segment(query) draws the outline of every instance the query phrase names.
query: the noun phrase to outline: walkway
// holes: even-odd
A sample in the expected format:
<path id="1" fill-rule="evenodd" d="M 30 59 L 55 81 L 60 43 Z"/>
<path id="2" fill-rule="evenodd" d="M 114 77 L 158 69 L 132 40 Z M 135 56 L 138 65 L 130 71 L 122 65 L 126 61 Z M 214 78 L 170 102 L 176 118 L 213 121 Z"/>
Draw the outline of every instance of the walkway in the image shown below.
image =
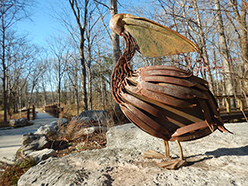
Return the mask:
<path id="1" fill-rule="evenodd" d="M 33 120 L 34 124 L 30 126 L 18 128 L 11 129 L 5 130 L 0 130 L 0 161 L 2 160 L 6 161 L 5 157 L 10 160 L 14 160 L 16 151 L 21 147 L 22 141 L 22 137 L 23 135 L 31 132 L 33 133 L 41 126 L 43 126 L 52 122 L 58 120 L 58 118 L 55 118 L 47 114 L 42 112 L 43 111 L 38 111 L 37 115 L 36 113 L 36 118 L 37 119 Z"/>

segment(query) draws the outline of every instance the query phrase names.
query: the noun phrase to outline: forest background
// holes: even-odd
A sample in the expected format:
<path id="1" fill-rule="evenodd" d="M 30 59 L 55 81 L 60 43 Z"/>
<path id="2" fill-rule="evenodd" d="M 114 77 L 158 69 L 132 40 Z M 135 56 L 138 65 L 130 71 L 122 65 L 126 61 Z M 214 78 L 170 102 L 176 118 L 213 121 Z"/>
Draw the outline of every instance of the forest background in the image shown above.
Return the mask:
<path id="1" fill-rule="evenodd" d="M 206 0 L 202 1 L 194 0 L 153 0 L 147 1 L 101 0 L 64 0 L 63 3 L 59 0 L 50 1 L 44 9 L 64 29 L 58 30 L 58 34 L 48 35 L 45 41 L 40 44 L 34 44 L 27 33 L 19 31 L 17 25 L 32 19 L 32 9 L 39 2 L 35 0 L 0 0 L 0 78 L 0 108 L 5 122 L 10 118 L 12 114 L 25 107 L 29 108 L 32 104 L 38 107 L 56 103 L 60 106 L 70 105 L 76 109 L 78 113 L 85 110 L 107 110 L 112 114 L 116 107 L 110 92 L 110 81 L 112 70 L 125 46 L 123 41 L 109 30 L 109 21 L 112 15 L 119 13 L 127 13 L 152 20 L 168 27 L 187 37 L 199 47 L 201 56 L 193 53 L 155 58 L 144 57 L 137 52 L 132 63 L 134 69 L 144 66 L 155 65 L 171 65 L 192 71 L 194 75 L 204 78 L 209 82 L 209 87 L 215 96 L 226 95 L 241 95 L 246 97 L 248 90 L 248 34 L 247 17 L 248 5 L 247 0 Z"/>

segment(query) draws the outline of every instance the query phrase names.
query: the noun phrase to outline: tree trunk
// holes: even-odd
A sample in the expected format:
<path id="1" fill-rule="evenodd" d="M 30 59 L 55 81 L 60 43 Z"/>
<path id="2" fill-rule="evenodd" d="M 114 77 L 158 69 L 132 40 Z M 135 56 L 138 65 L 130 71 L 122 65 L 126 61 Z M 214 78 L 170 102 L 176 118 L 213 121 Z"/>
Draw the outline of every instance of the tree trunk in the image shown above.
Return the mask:
<path id="1" fill-rule="evenodd" d="M 120 53 L 121 53 L 120 51 L 119 36 L 113 32 L 112 33 L 112 56 L 113 64 L 115 65 L 120 57 Z M 116 13 L 117 15 L 117 0 L 111 0 L 111 4 L 110 11 L 111 17 L 115 15 Z M 121 113 L 121 111 L 119 106 L 116 102 L 114 105 L 114 110 L 115 116 L 119 121 L 119 118 L 118 118 Z"/>
<path id="2" fill-rule="evenodd" d="M 88 66 L 87 64 L 88 70 L 87 68 L 88 72 L 88 104 L 89 110 L 90 110 L 94 109 L 92 107 L 92 80 L 91 65 L 92 60 L 91 51 L 91 40 L 90 36 L 91 32 L 89 29 L 87 38 L 88 46 Z"/>
<path id="3" fill-rule="evenodd" d="M 112 56 L 113 64 L 115 65 L 120 57 L 120 53 L 121 53 L 120 51 L 119 36 L 113 32 L 112 33 Z M 117 0 L 111 0 L 111 4 L 110 11 L 111 17 L 115 15 L 116 13 L 117 15 Z"/>
<path id="4" fill-rule="evenodd" d="M 84 110 L 88 110 L 87 90 L 86 83 L 86 66 L 84 54 L 84 44 L 85 38 L 84 36 L 85 30 L 87 23 L 87 17 L 88 11 L 87 13 L 88 4 L 88 0 L 85 0 L 84 13 L 84 17 L 83 24 L 82 26 L 81 17 L 81 10 L 78 6 L 78 4 L 77 0 L 69 0 L 69 2 L 70 4 L 75 17 L 80 31 L 80 48 L 79 46 L 80 54 L 81 70 L 82 90 L 82 97 Z"/>
<path id="5" fill-rule="evenodd" d="M 200 50 L 202 57 L 204 61 L 204 66 L 206 66 L 208 78 L 209 86 L 210 91 L 214 92 L 213 83 L 213 81 L 210 69 L 208 68 L 210 67 L 209 63 L 208 56 L 206 48 L 206 40 L 202 25 L 201 20 L 199 13 L 199 9 L 196 0 L 191 0 L 191 3 L 193 7 L 194 11 L 196 15 L 196 20 L 198 24 L 199 35 L 200 39 Z M 203 74 L 205 75 L 205 71 Z"/>
<path id="6" fill-rule="evenodd" d="M 244 68 L 243 77 L 245 79 L 244 84 L 245 89 L 245 93 L 248 94 L 248 33 L 247 29 L 248 29 L 246 18 L 247 14 L 244 3 L 242 0 L 243 3 L 242 4 L 240 18 L 240 42 L 241 52 L 242 58 L 241 56 L 242 62 L 242 64 Z"/>
<path id="7" fill-rule="evenodd" d="M 247 14 L 246 7 L 246 2 L 244 1 L 242 1 L 242 5 L 238 5 L 238 4 L 237 0 L 233 0 L 232 2 L 230 1 L 231 4 L 233 8 L 236 20 L 238 24 L 239 30 L 240 28 L 240 33 L 238 34 L 239 42 L 241 53 L 241 57 L 242 61 L 243 71 L 242 78 L 244 79 L 244 83 L 243 87 L 244 87 L 245 94 L 248 94 L 248 43 L 248 28 L 246 18 Z"/>
<path id="8" fill-rule="evenodd" d="M 224 30 L 223 22 L 221 13 L 220 8 L 219 0 L 214 0 L 214 2 L 216 13 L 216 17 L 218 28 L 220 42 L 220 46 L 224 62 L 224 71 L 226 76 L 225 80 L 226 90 L 226 94 L 229 95 L 234 95 L 234 85 L 231 73 L 231 58 L 229 54 L 227 45 L 226 38 Z M 235 101 L 233 98 L 233 100 L 231 103 L 232 107 L 235 107 Z"/>
<path id="9" fill-rule="evenodd" d="M 87 87 L 86 80 L 86 69 L 84 53 L 84 32 L 82 28 L 81 30 L 81 34 L 80 38 L 81 36 L 80 43 L 80 58 L 81 66 L 82 74 L 81 72 L 82 88 L 82 95 L 83 105 L 84 105 L 83 107 L 85 111 L 89 109 L 88 108 L 87 92 L 86 85 Z"/>
<path id="10" fill-rule="evenodd" d="M 4 16 L 2 16 L 2 44 L 1 48 L 2 52 L 2 74 L 3 74 L 2 78 L 3 84 L 2 83 L 3 89 L 3 100 L 4 108 L 3 106 L 4 112 L 4 122 L 7 122 L 7 108 L 8 110 L 7 101 L 7 97 L 6 80 L 6 72 L 7 68 L 6 70 L 5 57 L 5 47 L 6 49 L 5 42 L 5 33 L 4 20 Z"/>

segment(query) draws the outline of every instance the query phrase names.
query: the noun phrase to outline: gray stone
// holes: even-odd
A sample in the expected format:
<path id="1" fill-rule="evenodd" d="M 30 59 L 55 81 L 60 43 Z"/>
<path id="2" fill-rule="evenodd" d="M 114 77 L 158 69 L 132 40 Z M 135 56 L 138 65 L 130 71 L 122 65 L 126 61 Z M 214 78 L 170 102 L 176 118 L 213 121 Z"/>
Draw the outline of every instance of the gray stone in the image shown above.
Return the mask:
<path id="1" fill-rule="evenodd" d="M 8 125 L 11 127 L 14 127 L 16 124 L 16 120 L 14 119 L 12 119 L 8 121 Z"/>
<path id="2" fill-rule="evenodd" d="M 94 150 L 75 153 L 59 158 L 50 158 L 41 162 L 27 171 L 18 181 L 18 186 L 36 186 L 45 185 L 49 186 L 72 185 L 103 185 L 124 186 L 128 185 L 143 186 L 153 186 L 158 185 L 162 186 L 181 185 L 187 186 L 198 185 L 208 185 L 213 186 L 217 185 L 234 186 L 232 185 L 240 186 L 247 185 L 248 181 L 248 145 L 247 136 L 248 130 L 247 123 L 238 123 L 234 124 L 228 124 L 225 126 L 235 134 L 228 134 L 217 131 L 210 135 L 197 140 L 182 143 L 184 154 L 188 161 L 188 165 L 173 171 L 163 169 L 157 166 L 156 162 L 160 162 L 162 160 L 148 159 L 142 157 L 142 151 L 146 151 L 150 149 L 163 153 L 164 149 L 162 140 L 151 136 L 145 133 L 131 124 L 123 125 L 111 128 L 107 134 L 107 147 L 103 149 Z M 178 150 L 175 142 L 170 142 L 171 157 L 178 157 Z"/>
<path id="3" fill-rule="evenodd" d="M 96 131 L 107 131 L 107 127 L 91 126 L 93 127 L 87 127 L 80 130 L 79 133 L 87 135 L 94 133 Z"/>
<path id="4" fill-rule="evenodd" d="M 56 157 L 57 155 L 56 151 L 52 149 L 44 148 L 46 149 L 35 151 L 29 151 L 25 152 L 25 156 L 27 156 L 31 157 L 38 163 L 43 160 L 47 159 L 51 157 Z"/>
<path id="5" fill-rule="evenodd" d="M 58 120 L 57 125 L 58 126 L 59 125 L 63 125 L 69 122 L 68 121 L 68 120 L 64 118 L 62 118 Z"/>
<path id="6" fill-rule="evenodd" d="M 9 124 L 10 127 L 15 127 L 13 128 L 22 127 L 32 124 L 30 123 L 29 122 L 26 118 L 21 118 L 19 119 L 13 119 L 9 120 L 8 124 Z"/>
<path id="7" fill-rule="evenodd" d="M 68 123 L 68 122 L 69 121 L 64 118 L 61 119 L 57 121 L 54 121 L 50 123 L 40 127 L 35 133 L 35 134 L 39 134 L 52 135 L 58 132 L 58 122 L 61 125 Z"/>
<path id="8" fill-rule="evenodd" d="M 107 111 L 103 110 L 90 110 L 88 111 L 84 111 L 77 116 L 79 117 L 74 117 L 73 119 L 78 121 L 79 122 L 86 122 L 84 123 L 89 124 L 93 125 L 96 124 L 100 126 L 108 127 L 112 126 L 113 122 L 112 118 L 110 116 Z"/>
<path id="9" fill-rule="evenodd" d="M 50 143 L 47 136 L 43 134 L 37 134 L 30 133 L 23 135 L 22 148 L 22 150 L 23 152 L 29 150 L 40 150 L 46 148 L 48 148 L 50 145 Z"/>

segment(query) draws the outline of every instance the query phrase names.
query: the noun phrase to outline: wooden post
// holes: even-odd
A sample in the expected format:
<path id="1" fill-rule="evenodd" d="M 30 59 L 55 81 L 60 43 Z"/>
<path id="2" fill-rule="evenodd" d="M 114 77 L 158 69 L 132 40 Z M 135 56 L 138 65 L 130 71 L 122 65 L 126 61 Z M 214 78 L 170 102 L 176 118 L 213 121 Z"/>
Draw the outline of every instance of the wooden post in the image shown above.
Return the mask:
<path id="1" fill-rule="evenodd" d="M 27 108 L 27 120 L 30 120 L 30 108 Z"/>
<path id="2" fill-rule="evenodd" d="M 33 114 L 32 120 L 36 119 L 35 118 L 35 113 L 36 115 L 35 110 L 35 106 L 33 104 L 32 112 L 32 116 Z"/>
<path id="3" fill-rule="evenodd" d="M 238 99 L 239 101 L 240 111 L 244 111 L 244 103 L 242 99 L 243 98 Z"/>
<path id="4" fill-rule="evenodd" d="M 59 107 L 57 107 L 56 110 L 56 117 L 59 118 Z"/>
<path id="5" fill-rule="evenodd" d="M 226 100 L 226 110 L 229 115 L 231 112 L 230 98 L 231 97 L 227 97 Z"/>

